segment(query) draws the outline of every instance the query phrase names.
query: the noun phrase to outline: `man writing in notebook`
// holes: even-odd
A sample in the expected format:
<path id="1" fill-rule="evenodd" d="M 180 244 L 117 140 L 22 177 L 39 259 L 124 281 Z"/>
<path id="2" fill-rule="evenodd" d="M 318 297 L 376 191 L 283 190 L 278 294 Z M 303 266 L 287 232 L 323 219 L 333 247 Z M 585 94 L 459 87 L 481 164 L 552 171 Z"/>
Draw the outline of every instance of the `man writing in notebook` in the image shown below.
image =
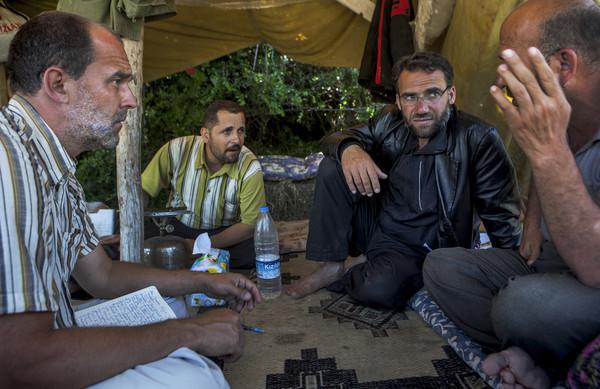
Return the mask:
<path id="1" fill-rule="evenodd" d="M 33 18 L 20 29 L 12 42 L 7 63 L 10 85 L 15 94 L 0 114 L 0 294 L 0 387 L 82 387 L 96 384 L 100 387 L 228 387 L 221 370 L 207 357 L 238 358 L 243 350 L 242 324 L 239 313 L 245 306 L 251 310 L 260 297 L 255 285 L 243 276 L 231 273 L 214 275 L 185 271 L 167 271 L 109 259 L 101 246 L 87 214 L 83 191 L 75 176 L 75 159 L 82 151 L 115 147 L 127 110 L 136 106 L 136 100 L 128 86 L 131 70 L 120 39 L 105 27 L 78 16 L 59 12 L 48 12 Z M 173 320 L 137 327 L 76 328 L 67 283 L 71 276 L 93 297 L 111 299 L 153 284 L 165 296 L 176 296 L 196 292 L 226 299 L 233 309 L 217 309 L 196 318 Z"/>

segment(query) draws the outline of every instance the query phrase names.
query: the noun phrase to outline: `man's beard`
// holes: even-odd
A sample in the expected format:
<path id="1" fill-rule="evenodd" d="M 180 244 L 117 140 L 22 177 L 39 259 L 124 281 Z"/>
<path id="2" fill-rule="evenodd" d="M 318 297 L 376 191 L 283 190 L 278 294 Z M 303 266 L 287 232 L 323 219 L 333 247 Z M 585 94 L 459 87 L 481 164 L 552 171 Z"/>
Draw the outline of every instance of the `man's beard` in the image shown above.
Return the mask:
<path id="1" fill-rule="evenodd" d="M 238 160 L 241 149 L 241 146 L 233 146 L 227 149 L 221 154 L 214 154 L 216 159 L 221 163 L 223 164 L 227 164 L 236 162 Z"/>
<path id="2" fill-rule="evenodd" d="M 426 114 L 418 115 L 413 115 L 412 119 L 427 119 L 434 120 L 430 126 L 423 128 L 415 127 L 405 116 L 405 120 L 413 134 L 414 134 L 419 138 L 431 138 L 446 127 L 449 119 L 451 110 L 450 105 L 448 105 L 439 118 L 435 121 L 435 113 L 431 112 Z"/>
<path id="3" fill-rule="evenodd" d="M 84 87 L 80 87 L 77 99 L 73 106 L 66 112 L 68 126 L 66 130 L 70 135 L 72 140 L 80 144 L 81 150 L 94 150 L 104 148 L 108 149 L 115 148 L 119 140 L 118 134 L 120 129 L 116 124 L 126 120 L 127 110 L 122 110 L 116 113 L 114 116 L 100 109 L 90 93 Z"/>

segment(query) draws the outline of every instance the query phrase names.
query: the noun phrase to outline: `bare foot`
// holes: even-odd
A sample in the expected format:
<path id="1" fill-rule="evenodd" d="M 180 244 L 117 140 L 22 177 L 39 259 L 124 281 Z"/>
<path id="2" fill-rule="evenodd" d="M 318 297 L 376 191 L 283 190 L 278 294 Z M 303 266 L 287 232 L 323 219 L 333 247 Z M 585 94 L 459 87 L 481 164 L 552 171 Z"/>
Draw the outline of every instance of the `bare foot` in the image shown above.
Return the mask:
<path id="1" fill-rule="evenodd" d="M 501 352 L 490 354 L 482 363 L 482 369 L 487 375 L 494 376 L 500 375 L 502 382 L 503 389 L 514 388 L 520 388 L 543 389 L 549 388 L 550 384 L 549 377 L 543 369 L 535 365 L 535 363 L 527 353 L 518 347 L 511 347 Z"/>
<path id="2" fill-rule="evenodd" d="M 344 272 L 346 272 L 356 265 L 363 263 L 367 261 L 367 257 L 363 254 L 359 254 L 361 255 L 355 257 L 351 257 L 349 256 L 344 262 Z"/>
<path id="3" fill-rule="evenodd" d="M 298 281 L 284 288 L 285 293 L 295 299 L 299 299 L 320 289 L 340 279 L 344 273 L 344 262 L 327 262 L 322 264 L 319 268 L 309 275 L 302 278 Z"/>

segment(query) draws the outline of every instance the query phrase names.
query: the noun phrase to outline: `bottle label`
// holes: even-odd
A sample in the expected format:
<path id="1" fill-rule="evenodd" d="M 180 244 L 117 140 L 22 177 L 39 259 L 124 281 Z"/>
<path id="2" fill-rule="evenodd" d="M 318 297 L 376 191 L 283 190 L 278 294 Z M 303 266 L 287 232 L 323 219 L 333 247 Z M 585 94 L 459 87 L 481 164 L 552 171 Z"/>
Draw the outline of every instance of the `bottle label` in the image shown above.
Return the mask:
<path id="1" fill-rule="evenodd" d="M 280 260 L 279 256 L 271 255 L 267 256 L 257 257 L 256 264 L 256 269 L 257 277 L 261 279 L 274 279 L 280 276 Z"/>

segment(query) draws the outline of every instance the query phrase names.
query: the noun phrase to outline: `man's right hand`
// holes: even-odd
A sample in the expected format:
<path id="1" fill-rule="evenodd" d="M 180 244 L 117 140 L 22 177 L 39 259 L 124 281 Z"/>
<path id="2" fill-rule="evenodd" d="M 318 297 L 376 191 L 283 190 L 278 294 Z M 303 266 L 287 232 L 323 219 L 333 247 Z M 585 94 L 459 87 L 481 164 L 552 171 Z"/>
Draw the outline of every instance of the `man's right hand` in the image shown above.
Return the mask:
<path id="1" fill-rule="evenodd" d="M 371 196 L 375 193 L 379 193 L 381 189 L 379 179 L 386 179 L 387 175 L 382 172 L 369 155 L 359 145 L 351 145 L 344 150 L 341 157 L 341 162 L 343 171 L 348 187 L 354 195 L 357 191 L 363 195 Z"/>
<path id="2" fill-rule="evenodd" d="M 520 255 L 526 260 L 528 265 L 531 266 L 539 257 L 541 245 L 543 237 L 539 223 L 532 221 L 526 217 L 524 221 L 521 243 L 519 250 Z"/>
<path id="3" fill-rule="evenodd" d="M 205 356 L 222 358 L 226 361 L 235 361 L 242 355 L 244 343 L 242 324 L 241 316 L 233 310 L 222 308 L 207 311 L 199 315 L 198 317 L 185 320 L 195 325 L 197 331 L 193 332 L 198 335 L 191 342 L 190 348 Z"/>

